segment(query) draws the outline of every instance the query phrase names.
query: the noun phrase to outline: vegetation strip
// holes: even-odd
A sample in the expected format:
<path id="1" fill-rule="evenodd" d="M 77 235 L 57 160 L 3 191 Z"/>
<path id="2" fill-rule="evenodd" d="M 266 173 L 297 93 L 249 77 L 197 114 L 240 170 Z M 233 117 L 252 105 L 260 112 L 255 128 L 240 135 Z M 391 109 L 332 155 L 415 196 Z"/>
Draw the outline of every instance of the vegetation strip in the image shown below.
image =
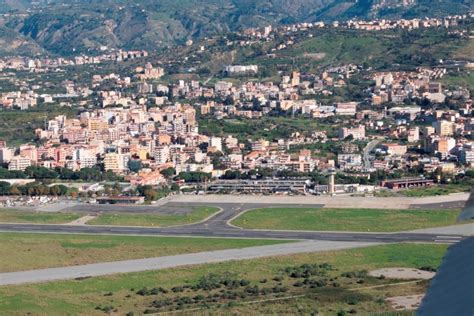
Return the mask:
<path id="1" fill-rule="evenodd" d="M 374 209 L 352 209 L 330 208 L 263 208 L 247 211 L 230 222 L 232 225 L 244 228 L 251 229 L 326 231 L 382 232 L 392 232 L 442 226 L 454 225 L 461 210 L 396 210 Z"/>
<path id="2" fill-rule="evenodd" d="M 42 234 L 24 233 L 0 233 L 0 258 L 7 258 L 0 261 L 0 272 L 6 272 L 88 264 L 95 263 L 175 255 L 189 253 L 194 253 L 206 251 L 279 244 L 290 241 L 276 240 L 234 239 L 192 237 L 194 238 L 178 237 L 149 237 L 127 236 L 95 235 Z"/>
<path id="3" fill-rule="evenodd" d="M 446 245 L 416 244 L 391 244 L 363 248 L 273 257 L 176 268 L 164 270 L 143 272 L 38 284 L 0 287 L 0 313 L 9 314 L 14 310 L 19 313 L 52 314 L 67 310 L 73 313 L 86 313 L 91 314 L 116 312 L 123 315 L 130 313 L 138 314 L 171 311 L 181 312 L 190 308 L 198 308 L 205 311 L 217 304 L 224 314 L 270 313 L 287 314 L 299 309 L 304 315 L 316 311 L 326 314 L 336 314 L 341 311 L 347 313 L 353 310 L 361 314 L 394 312 L 393 307 L 385 301 L 385 297 L 397 296 L 401 292 L 416 295 L 424 293 L 429 281 L 425 281 L 388 287 L 348 291 L 355 287 L 384 285 L 401 282 L 370 276 L 366 272 L 382 268 L 399 267 L 415 268 L 426 267 L 437 268 L 446 250 Z M 292 295 L 307 295 L 294 302 L 289 300 L 282 304 L 277 301 L 258 304 L 244 305 L 245 302 Z"/>

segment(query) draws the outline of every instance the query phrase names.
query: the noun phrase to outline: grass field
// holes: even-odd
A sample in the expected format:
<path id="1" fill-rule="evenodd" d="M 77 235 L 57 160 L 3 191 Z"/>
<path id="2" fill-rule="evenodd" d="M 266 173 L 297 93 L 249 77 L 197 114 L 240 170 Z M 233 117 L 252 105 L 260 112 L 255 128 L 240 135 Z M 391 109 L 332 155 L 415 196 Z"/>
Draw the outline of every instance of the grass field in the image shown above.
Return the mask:
<path id="1" fill-rule="evenodd" d="M 1 111 L 0 118 L 0 139 L 5 140 L 11 146 L 18 146 L 21 144 L 32 141 L 34 138 L 34 132 L 36 128 L 43 128 L 45 119 L 51 119 L 58 115 L 66 115 L 69 117 L 76 115 L 76 109 L 68 107 L 50 106 L 39 106 L 37 107 L 22 111 Z"/>
<path id="2" fill-rule="evenodd" d="M 473 188 L 467 184 L 466 185 L 456 184 L 449 184 L 447 185 L 438 186 L 430 187 L 424 187 L 408 189 L 399 191 L 402 195 L 410 197 L 416 197 L 435 196 L 453 194 L 451 193 L 469 192 Z"/>
<path id="3" fill-rule="evenodd" d="M 472 59 L 470 49 L 472 45 L 469 41 L 448 37 L 445 33 L 432 30 L 426 30 L 421 33 L 414 32 L 409 35 L 391 31 L 374 33 L 368 31 L 340 30 L 327 30 L 315 31 L 312 38 L 302 37 L 296 39 L 296 43 L 281 51 L 280 54 L 292 60 L 306 69 L 316 69 L 318 65 L 329 65 L 353 63 L 360 64 L 366 62 L 376 69 L 391 69 L 395 66 L 408 67 L 427 65 L 434 65 L 440 58 L 444 59 L 448 56 L 455 56 L 462 59 Z M 312 60 L 304 56 L 308 53 L 325 53 L 325 57 L 321 60 Z M 291 64 L 281 58 L 276 62 Z"/>
<path id="4" fill-rule="evenodd" d="M 43 212 L 27 211 L 11 209 L 0 209 L 0 222 L 8 223 L 27 223 L 50 224 L 58 224 L 67 223 L 75 220 L 81 217 L 81 215 L 70 213 L 59 213 L 55 212 L 53 213 Z"/>
<path id="5" fill-rule="evenodd" d="M 275 244 L 286 241 L 242 239 L 192 238 L 170 237 L 144 237 L 85 235 L 39 234 L 5 233 L 0 233 L 0 272 L 8 272 L 53 267 L 76 265 L 101 262 L 164 256 L 213 250 L 217 250 Z"/>
<path id="6" fill-rule="evenodd" d="M 449 75 L 445 77 L 441 80 L 444 84 L 450 87 L 457 88 L 461 86 L 470 89 L 474 89 L 474 70 L 470 70 L 469 72 L 460 73 L 457 75 Z"/>
<path id="7" fill-rule="evenodd" d="M 467 60 L 472 61 L 474 62 L 474 57 L 472 52 L 474 51 L 474 39 L 470 38 L 465 44 L 460 47 L 455 51 L 454 56 L 455 58 Z"/>
<path id="8" fill-rule="evenodd" d="M 293 133 L 297 132 L 302 133 L 310 133 L 315 130 L 326 131 L 329 133 L 333 131 L 334 126 L 330 124 L 326 124 L 310 119 L 294 119 L 287 117 L 265 117 L 257 121 L 249 119 L 240 118 L 236 120 L 231 120 L 221 121 L 210 119 L 200 119 L 199 124 L 202 132 L 207 135 L 225 135 L 230 134 L 243 141 L 249 138 L 256 139 L 262 138 L 270 140 L 278 138 L 283 138 L 288 137 Z"/>
<path id="9" fill-rule="evenodd" d="M 268 208 L 248 211 L 237 218 L 231 223 L 237 226 L 252 229 L 300 230 L 329 231 L 352 231 L 391 232 L 424 228 L 450 225 L 455 223 L 460 211 L 418 210 L 390 210 L 368 209 L 339 209 L 295 208 Z"/>
<path id="10" fill-rule="evenodd" d="M 194 210 L 186 214 L 167 215 L 165 214 L 133 214 L 129 213 L 111 214 L 102 214 L 98 217 L 88 222 L 89 225 L 105 225 L 128 226 L 148 226 L 163 227 L 196 223 L 203 220 L 219 211 L 219 209 L 214 207 L 203 207 L 198 207 Z"/>
<path id="11" fill-rule="evenodd" d="M 173 269 L 40 284 L 0 287 L 0 314 L 19 314 L 60 315 L 67 314 L 102 315 L 106 311 L 121 315 L 131 312 L 140 316 L 147 308 L 154 312 L 162 302 L 179 301 L 172 309 L 184 310 L 191 308 L 199 308 L 189 313 L 246 314 L 309 314 L 315 311 L 324 315 L 335 315 L 340 311 L 356 310 L 358 314 L 395 312 L 383 299 L 390 296 L 424 293 L 427 286 L 426 282 L 407 285 L 397 285 L 365 290 L 361 288 L 371 286 L 398 283 L 398 280 L 384 280 L 364 276 L 362 271 L 390 267 L 409 267 L 418 268 L 424 266 L 437 267 L 447 247 L 443 245 L 402 244 L 392 244 L 348 250 L 286 256 L 185 267 Z M 297 284 L 300 279 L 289 275 L 284 268 L 291 267 L 299 267 L 304 264 L 323 264 L 330 263 L 329 269 L 319 269 L 321 276 L 312 277 L 311 280 L 327 280 L 328 284 L 311 288 Z M 201 284 L 210 285 L 209 280 L 223 275 L 227 278 L 247 280 L 248 285 L 242 293 L 243 286 L 228 284 L 216 289 L 194 290 L 193 287 Z M 291 299 L 253 304 L 247 302 L 272 299 L 282 297 L 297 296 Z M 361 276 L 349 277 L 340 276 L 345 272 L 355 271 Z M 264 294 L 267 290 L 275 292 L 280 289 L 287 289 L 277 294 Z M 263 291 L 259 294 L 251 294 L 256 286 Z M 241 293 L 239 297 L 231 296 L 236 292 Z M 165 310 L 172 307 L 166 306 L 157 309 Z M 138 292 L 145 287 L 150 290 Z M 410 312 L 396 315 L 411 315 Z"/>

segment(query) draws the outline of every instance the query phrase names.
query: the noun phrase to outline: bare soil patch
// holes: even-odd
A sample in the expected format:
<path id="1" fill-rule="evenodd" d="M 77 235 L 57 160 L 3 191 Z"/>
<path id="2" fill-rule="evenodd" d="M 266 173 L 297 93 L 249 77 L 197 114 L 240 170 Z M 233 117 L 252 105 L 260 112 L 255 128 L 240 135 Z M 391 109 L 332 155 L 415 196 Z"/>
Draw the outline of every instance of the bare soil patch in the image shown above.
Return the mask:
<path id="1" fill-rule="evenodd" d="M 391 304 L 392 304 L 392 307 L 398 310 L 414 310 L 418 308 L 424 296 L 424 294 L 420 294 L 422 295 L 414 295 L 402 296 L 390 297 L 385 300 Z"/>
<path id="2" fill-rule="evenodd" d="M 418 269 L 410 268 L 383 268 L 385 269 L 374 270 L 369 272 L 369 275 L 376 277 L 384 276 L 385 278 L 394 279 L 429 279 L 434 278 L 435 272 L 426 271 Z"/>

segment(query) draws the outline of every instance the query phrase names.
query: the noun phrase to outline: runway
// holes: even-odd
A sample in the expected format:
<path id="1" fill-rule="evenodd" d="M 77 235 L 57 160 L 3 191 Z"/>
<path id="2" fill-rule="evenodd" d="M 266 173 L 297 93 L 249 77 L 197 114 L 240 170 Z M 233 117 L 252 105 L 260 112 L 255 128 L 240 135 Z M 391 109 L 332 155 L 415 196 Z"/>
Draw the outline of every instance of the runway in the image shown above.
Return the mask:
<path id="1" fill-rule="evenodd" d="M 307 207 L 320 208 L 326 206 L 322 204 L 277 204 L 271 205 L 263 203 L 181 202 L 169 202 L 160 206 L 154 206 L 158 209 L 163 209 L 167 212 L 182 209 L 186 212 L 193 207 L 203 205 L 219 207 L 221 211 L 205 221 L 199 223 L 165 228 L 126 226 L 106 226 L 76 225 L 26 224 L 0 223 L 0 231 L 8 232 L 50 233 L 126 235 L 145 236 L 184 236 L 234 238 L 283 239 L 340 241 L 374 242 L 420 242 L 455 243 L 465 238 L 465 226 L 461 233 L 456 233 L 456 226 L 446 231 L 434 229 L 423 231 L 389 233 L 337 232 L 262 230 L 243 229 L 229 225 L 230 221 L 244 212 L 252 209 L 264 207 L 289 207 L 296 208 Z M 110 211 L 114 212 L 115 206 L 110 206 Z M 103 212 L 108 212 L 104 207 Z"/>
<path id="2" fill-rule="evenodd" d="M 26 224 L 6 223 L 0 224 L 0 232 L 76 234 L 124 235 L 131 236 L 176 236 L 218 238 L 245 238 L 299 240 L 299 242 L 277 245 L 224 250 L 164 257 L 101 263 L 87 265 L 24 271 L 0 274 L 0 285 L 10 285 L 36 282 L 40 282 L 123 273 L 171 268 L 186 265 L 228 261 L 233 260 L 259 258 L 269 256 L 342 249 L 389 243 L 410 242 L 454 244 L 468 238 L 465 232 L 470 232 L 470 226 L 451 226 L 447 228 L 431 229 L 411 232 L 383 233 L 294 231 L 260 230 L 241 229 L 228 224 L 232 219 L 251 209 L 266 207 L 291 207 L 297 209 L 303 207 L 323 208 L 325 204 L 277 204 L 273 205 L 258 203 L 211 203 L 169 202 L 155 209 L 146 212 L 159 212 L 158 208 L 163 208 L 164 212 L 178 212 L 181 208 L 184 212 L 200 205 L 214 206 L 220 208 L 219 212 L 202 222 L 194 224 L 165 228 L 121 226 L 103 226 L 56 224 Z"/>
<path id="3" fill-rule="evenodd" d="M 437 233 L 436 231 L 387 233 L 335 232 L 295 231 L 259 230 L 243 229 L 231 226 L 228 222 L 245 211 L 261 207 L 269 207 L 269 205 L 256 203 L 251 204 L 223 203 L 167 203 L 167 207 L 188 209 L 193 206 L 202 205 L 211 205 L 221 208 L 221 212 L 203 222 L 195 224 L 164 228 L 123 226 L 62 225 L 42 224 L 0 224 L 0 231 L 5 232 L 55 233 L 127 235 L 144 236 L 174 236 L 240 238 L 275 239 L 310 240 L 338 241 L 375 242 L 379 243 L 412 242 L 455 243 L 463 239 L 464 235 L 450 232 L 449 235 Z M 296 209 L 302 207 L 310 207 L 321 208 L 321 204 L 308 205 L 280 204 L 276 207 L 290 206 Z"/>
<path id="4" fill-rule="evenodd" d="M 6 273 L 0 273 L 0 286 L 71 279 L 101 276 L 122 273 L 138 272 L 152 270 L 157 270 L 192 265 L 214 263 L 235 260 L 255 259 L 264 257 L 333 250 L 337 250 L 370 246 L 377 244 L 373 243 L 351 242 L 310 241 L 304 241 L 292 243 L 234 249 L 220 250 L 160 257 L 110 262 L 64 267 L 32 270 Z"/>

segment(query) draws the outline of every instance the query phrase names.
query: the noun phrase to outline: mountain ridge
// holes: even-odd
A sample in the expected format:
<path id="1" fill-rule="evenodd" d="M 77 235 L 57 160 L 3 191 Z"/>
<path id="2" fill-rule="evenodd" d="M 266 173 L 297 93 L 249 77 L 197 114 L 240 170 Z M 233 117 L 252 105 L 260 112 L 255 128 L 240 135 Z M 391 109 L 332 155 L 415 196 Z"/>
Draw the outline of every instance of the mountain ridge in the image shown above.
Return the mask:
<path id="1" fill-rule="evenodd" d="M 451 14 L 462 14 L 473 9 L 469 0 L 295 0 L 188 0 L 141 0 L 132 2 L 124 0 L 19 0 L 0 0 L 4 13 L 0 19 L 0 27 L 11 32 L 10 37 L 29 41 L 28 45 L 36 48 L 32 50 L 32 54 L 44 51 L 55 54 L 68 55 L 96 51 L 101 47 L 132 49 L 154 49 L 182 43 L 189 39 L 195 39 L 247 28 L 268 25 L 277 25 L 304 22 L 344 20 L 354 18 L 376 18 L 423 17 L 428 15 L 439 16 Z M 15 52 L 14 47 L 0 48 L 0 54 Z M 5 41 L 0 33 L 0 40 Z"/>

